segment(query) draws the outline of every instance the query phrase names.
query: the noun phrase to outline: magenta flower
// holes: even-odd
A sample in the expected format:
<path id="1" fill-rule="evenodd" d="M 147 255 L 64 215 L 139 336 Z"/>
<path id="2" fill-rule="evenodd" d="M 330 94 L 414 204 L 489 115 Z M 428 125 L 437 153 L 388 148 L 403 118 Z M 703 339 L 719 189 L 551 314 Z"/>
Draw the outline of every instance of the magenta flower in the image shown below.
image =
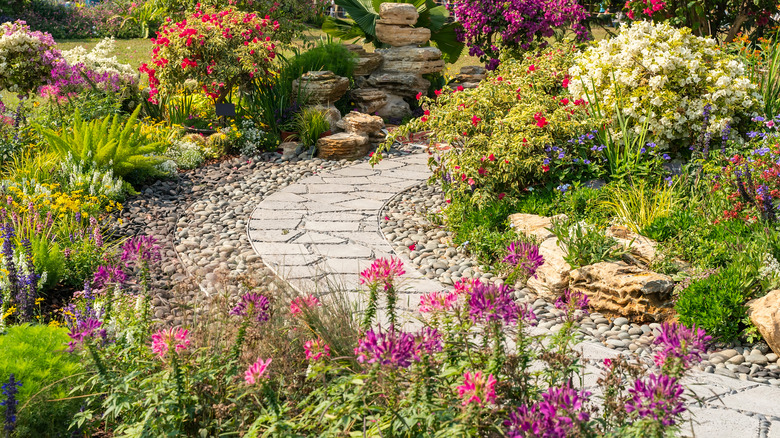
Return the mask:
<path id="1" fill-rule="evenodd" d="M 554 387 L 548 388 L 547 392 L 542 394 L 542 400 L 529 407 L 525 405 L 512 412 L 508 420 L 504 423 L 507 429 L 506 434 L 508 438 L 540 437 L 547 438 L 566 438 L 570 436 L 577 436 L 582 424 L 589 421 L 590 417 L 585 406 L 590 393 L 585 391 L 579 391 L 567 385 L 562 387 Z"/>
<path id="2" fill-rule="evenodd" d="M 530 243 L 512 242 L 507 249 L 508 253 L 503 261 L 513 266 L 521 268 L 525 273 L 528 278 L 534 278 L 539 267 L 543 265 L 545 261 L 543 256 L 539 254 L 539 247 Z"/>
<path id="3" fill-rule="evenodd" d="M 116 266 L 104 265 L 100 265 L 94 275 L 93 282 L 95 288 L 100 289 L 104 288 L 108 285 L 113 284 L 121 284 L 125 282 L 127 278 L 127 276 L 121 268 Z"/>
<path id="4" fill-rule="evenodd" d="M 304 343 L 304 347 L 306 359 L 312 361 L 316 361 L 325 356 L 330 356 L 330 347 L 321 339 L 319 338 L 315 340 L 310 340 Z"/>
<path id="5" fill-rule="evenodd" d="M 517 305 L 512 298 L 510 288 L 505 285 L 497 286 L 493 284 L 485 284 L 477 280 L 473 284 L 469 293 L 469 312 L 472 320 L 476 322 L 480 320 L 489 323 L 493 321 L 503 321 L 506 323 L 511 323 L 516 321 L 519 315 L 519 310 Z"/>
<path id="6" fill-rule="evenodd" d="M 248 368 L 245 372 L 245 382 L 249 385 L 255 384 L 255 383 L 260 381 L 260 379 L 267 379 L 268 377 L 266 374 L 268 367 L 272 361 L 271 357 L 264 362 L 262 358 L 258 358 L 256 362 L 250 366 Z"/>
<path id="7" fill-rule="evenodd" d="M 152 335 L 152 351 L 162 359 L 172 348 L 176 354 L 189 347 L 190 343 L 188 337 L 188 330 L 180 328 L 169 328 L 160 330 Z"/>
<path id="8" fill-rule="evenodd" d="M 682 397 L 684 389 L 677 379 L 666 375 L 658 375 L 650 374 L 647 380 L 637 379 L 634 384 L 634 388 L 628 390 L 633 397 L 626 404 L 626 411 L 630 413 L 635 412 L 639 418 L 653 418 L 668 427 L 674 425 L 678 416 L 685 411 L 684 403 Z"/>
<path id="9" fill-rule="evenodd" d="M 459 397 L 463 400 L 462 405 L 465 406 L 472 403 L 482 406 L 486 403 L 494 403 L 496 398 L 495 387 L 497 381 L 492 374 L 485 376 L 480 370 L 473 373 L 467 371 L 464 374 L 463 384 L 457 387 Z"/>
<path id="10" fill-rule="evenodd" d="M 381 258 L 374 261 L 371 266 L 360 274 L 360 283 L 366 285 L 370 288 L 383 284 L 385 291 L 391 288 L 396 278 L 405 274 L 402 263 L 399 259 L 393 258 L 389 259 Z"/>
<path id="11" fill-rule="evenodd" d="M 290 312 L 294 315 L 298 315 L 302 313 L 304 308 L 308 309 L 320 305 L 319 301 L 314 295 L 310 294 L 302 297 L 297 297 L 291 300 L 290 307 Z"/>
<path id="12" fill-rule="evenodd" d="M 554 304 L 556 308 L 567 311 L 567 313 L 572 313 L 576 310 L 581 310 L 587 313 L 589 306 L 589 300 L 588 296 L 581 292 L 577 291 L 573 291 L 566 289 L 561 296 L 557 298 Z"/>
<path id="13" fill-rule="evenodd" d="M 243 295 L 237 305 L 230 311 L 230 315 L 253 318 L 259 323 L 266 322 L 269 318 L 269 313 L 270 303 L 268 298 L 259 294 L 250 292 Z"/>
<path id="14" fill-rule="evenodd" d="M 157 240 L 151 236 L 137 236 L 127 240 L 123 245 L 122 248 L 121 260 L 127 262 L 138 262 L 147 263 L 159 261 L 161 257 L 160 252 L 160 248 L 157 244 Z"/>
<path id="15" fill-rule="evenodd" d="M 89 339 L 99 336 L 105 339 L 106 335 L 106 329 L 100 329 L 102 322 L 91 317 L 84 320 L 77 320 L 73 327 L 71 329 L 67 336 L 74 340 L 68 343 L 68 351 L 73 352 L 76 346 L 83 343 Z"/>
<path id="16" fill-rule="evenodd" d="M 436 328 L 424 327 L 417 335 L 417 344 L 415 348 L 416 352 L 415 356 L 418 358 L 424 353 L 429 355 L 438 352 L 442 351 L 442 346 L 441 335 Z"/>
<path id="17" fill-rule="evenodd" d="M 420 303 L 418 309 L 421 313 L 427 313 L 443 311 L 450 311 L 458 300 L 458 292 L 447 292 L 443 291 L 441 292 L 432 292 L 424 294 L 420 298 Z"/>
<path id="18" fill-rule="evenodd" d="M 679 360 L 684 368 L 687 368 L 694 362 L 702 360 L 702 354 L 707 352 L 709 343 L 712 341 L 712 337 L 706 334 L 705 330 L 694 326 L 690 328 L 678 323 L 672 323 L 664 322 L 660 329 L 660 334 L 654 339 L 654 344 L 658 349 L 654 357 L 654 360 L 657 366 L 662 367 L 671 361 Z"/>
<path id="19" fill-rule="evenodd" d="M 413 360 L 417 360 L 415 337 L 411 334 L 395 330 L 392 326 L 389 332 L 375 332 L 371 329 L 365 334 L 364 338 L 359 340 L 354 352 L 359 363 L 375 363 L 396 368 L 406 368 L 410 366 Z"/>

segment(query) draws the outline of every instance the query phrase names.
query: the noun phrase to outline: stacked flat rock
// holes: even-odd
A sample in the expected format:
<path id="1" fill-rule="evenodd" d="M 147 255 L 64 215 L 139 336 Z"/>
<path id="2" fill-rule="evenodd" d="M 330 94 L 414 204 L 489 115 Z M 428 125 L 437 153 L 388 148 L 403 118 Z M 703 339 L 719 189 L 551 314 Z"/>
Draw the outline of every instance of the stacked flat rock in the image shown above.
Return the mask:
<path id="1" fill-rule="evenodd" d="M 363 46 L 356 44 L 346 44 L 345 47 L 353 53 L 357 55 L 357 58 L 353 73 L 353 76 L 357 78 L 363 76 L 367 76 L 374 72 L 381 66 L 384 59 L 380 53 L 370 52 L 366 51 Z"/>
<path id="2" fill-rule="evenodd" d="M 374 88 L 358 88 L 350 92 L 351 98 L 360 112 L 371 114 L 376 112 L 387 104 L 388 98 L 387 93 L 382 90 Z"/>
<path id="3" fill-rule="evenodd" d="M 381 131 L 384 126 L 383 118 L 358 112 L 350 112 L 336 125 L 346 131 L 319 139 L 317 145 L 319 158 L 335 160 L 345 159 L 352 160 L 362 158 L 368 153 L 374 143 L 382 140 L 376 140 L 379 136 L 384 137 Z"/>
<path id="4" fill-rule="evenodd" d="M 349 79 L 335 75 L 332 71 L 311 71 L 303 74 L 300 78 L 293 81 L 293 95 L 306 98 L 306 102 L 311 105 L 316 105 L 318 104 L 327 105 L 331 104 L 339 99 L 345 94 L 349 87 Z"/>
<path id="5" fill-rule="evenodd" d="M 431 83 L 421 75 L 442 71 L 444 67 L 441 51 L 433 47 L 417 47 L 428 43 L 431 34 L 429 29 L 412 27 L 420 16 L 413 4 L 403 3 L 381 3 L 376 29 L 377 38 L 392 48 L 376 50 L 382 55 L 384 60 L 379 70 L 372 73 L 365 82 L 366 87 L 382 90 L 388 94 L 386 104 L 377 110 L 378 115 L 388 118 L 401 118 L 411 114 L 410 106 L 401 98 L 414 99 L 418 93 L 426 93 Z"/>
<path id="6" fill-rule="evenodd" d="M 486 79 L 487 75 L 487 72 L 485 68 L 481 66 L 464 66 L 451 82 L 450 85 L 454 87 L 458 86 L 462 86 L 465 88 L 476 88 L 482 80 Z"/>

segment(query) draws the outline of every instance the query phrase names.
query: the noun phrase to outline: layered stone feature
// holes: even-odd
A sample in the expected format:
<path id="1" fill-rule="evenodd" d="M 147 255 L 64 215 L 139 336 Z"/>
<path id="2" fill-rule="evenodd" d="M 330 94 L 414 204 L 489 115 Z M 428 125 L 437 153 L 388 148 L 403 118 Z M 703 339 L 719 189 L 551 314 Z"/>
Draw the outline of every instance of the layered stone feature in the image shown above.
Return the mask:
<path id="1" fill-rule="evenodd" d="M 388 101 L 388 96 L 386 92 L 382 90 L 373 88 L 360 88 L 351 91 L 350 96 L 359 111 L 368 114 L 373 114 L 386 105 Z"/>
<path id="2" fill-rule="evenodd" d="M 404 99 L 415 99 L 419 93 L 426 94 L 431 83 L 421 75 L 443 71 L 444 66 L 441 51 L 433 47 L 417 47 L 429 43 L 431 33 L 429 29 L 412 27 L 417 21 L 419 15 L 413 5 L 405 3 L 384 3 L 380 6 L 379 17 L 376 26 L 376 35 L 379 40 L 392 48 L 376 50 L 384 59 L 380 68 L 371 74 L 366 81 L 366 86 L 385 91 L 387 95 L 387 103 L 376 112 L 383 117 L 400 119 L 412 114 L 408 102 L 400 103 Z"/>
<path id="3" fill-rule="evenodd" d="M 293 81 L 293 95 L 306 102 L 310 105 L 318 105 L 316 104 L 328 105 L 333 103 L 340 99 L 347 91 L 350 83 L 348 78 L 338 76 L 330 71 L 311 71 L 303 74 L 300 78 Z"/>
<path id="4" fill-rule="evenodd" d="M 439 72 L 443 70 L 445 64 L 442 58 L 442 53 L 437 47 L 398 47 L 400 48 L 382 49 L 376 50 L 384 56 L 384 64 L 382 70 L 386 72 L 413 73 L 424 74 Z"/>
<path id="5" fill-rule="evenodd" d="M 380 53 L 366 51 L 363 46 L 356 44 L 345 44 L 346 48 L 358 56 L 353 73 L 354 77 L 368 76 L 375 71 L 382 65 L 384 58 Z"/>
<path id="6" fill-rule="evenodd" d="M 780 290 L 772 290 L 762 297 L 752 300 L 747 303 L 749 317 L 752 322 L 774 353 L 780 354 Z"/>
<path id="7" fill-rule="evenodd" d="M 371 145 L 368 136 L 356 133 L 343 132 L 320 138 L 317 143 L 318 157 L 330 160 L 339 160 L 343 159 L 352 160 L 358 159 L 363 157 L 369 152 Z"/>

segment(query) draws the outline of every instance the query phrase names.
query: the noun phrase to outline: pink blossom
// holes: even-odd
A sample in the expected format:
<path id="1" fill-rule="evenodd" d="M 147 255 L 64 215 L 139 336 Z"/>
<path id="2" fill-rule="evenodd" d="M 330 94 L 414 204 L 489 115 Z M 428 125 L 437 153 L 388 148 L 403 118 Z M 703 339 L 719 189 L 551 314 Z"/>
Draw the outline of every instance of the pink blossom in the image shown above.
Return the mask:
<path id="1" fill-rule="evenodd" d="M 161 358 L 162 358 L 173 348 L 176 354 L 189 347 L 190 343 L 189 339 L 187 339 L 188 334 L 188 330 L 180 328 L 170 328 L 160 330 L 152 335 L 152 351 Z"/>
<path id="2" fill-rule="evenodd" d="M 464 373 L 464 379 L 463 384 L 457 387 L 459 397 L 463 400 L 462 405 L 465 406 L 471 403 L 475 403 L 478 405 L 483 405 L 490 402 L 495 402 L 496 397 L 495 388 L 497 381 L 492 374 L 484 376 L 480 370 L 472 374 L 468 371 Z"/>
<path id="3" fill-rule="evenodd" d="M 291 300 L 290 307 L 290 312 L 294 315 L 298 315 L 302 313 L 304 308 L 312 308 L 321 305 L 319 301 L 314 295 L 310 294 L 302 297 L 297 297 Z"/>
<path id="4" fill-rule="evenodd" d="M 418 310 L 423 313 L 427 313 L 439 311 L 447 311 L 451 309 L 457 301 L 458 297 L 458 292 L 437 292 L 424 293 L 420 298 L 420 302 Z"/>
<path id="5" fill-rule="evenodd" d="M 248 385 L 254 384 L 263 378 L 269 378 L 265 375 L 268 367 L 272 361 L 271 357 L 264 362 L 262 358 L 258 358 L 258 360 L 248 368 L 245 372 L 245 380 Z"/>
<path id="6" fill-rule="evenodd" d="M 306 359 L 312 361 L 316 361 L 325 356 L 330 357 L 330 347 L 321 339 L 319 338 L 315 340 L 310 340 L 304 343 L 304 347 Z"/>

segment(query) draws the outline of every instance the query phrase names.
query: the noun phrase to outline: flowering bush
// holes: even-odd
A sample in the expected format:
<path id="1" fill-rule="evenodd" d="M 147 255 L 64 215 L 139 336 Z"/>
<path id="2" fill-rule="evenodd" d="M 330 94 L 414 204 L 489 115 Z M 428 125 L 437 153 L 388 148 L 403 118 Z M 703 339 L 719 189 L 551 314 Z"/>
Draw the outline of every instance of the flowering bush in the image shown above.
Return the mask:
<path id="1" fill-rule="evenodd" d="M 424 115 L 394 131 L 385 146 L 391 144 L 397 137 L 427 130 L 433 156 L 429 163 L 434 172 L 434 178 L 442 181 L 448 196 L 464 195 L 478 203 L 521 194 L 531 186 L 597 176 L 599 171 L 597 167 L 603 155 L 601 151 L 575 148 L 569 140 L 593 129 L 593 122 L 586 115 L 587 108 L 582 100 L 570 99 L 565 87 L 568 83 L 567 71 L 574 62 L 576 51 L 570 44 L 553 46 L 540 54 L 506 62 L 476 89 L 438 90 L 436 99 L 422 98 Z M 550 171 L 549 149 L 552 145 L 563 149 L 554 153 L 568 158 L 573 165 L 554 173 Z M 452 150 L 442 154 L 436 148 L 441 144 L 449 145 Z M 382 158 L 381 152 L 373 157 L 374 163 Z"/>
<path id="2" fill-rule="evenodd" d="M 507 2 L 497 2 L 473 0 L 467 0 L 454 3 L 453 9 L 455 20 L 461 24 L 463 28 L 456 28 L 458 39 L 467 43 L 470 56 L 479 56 L 482 61 L 486 62 L 488 70 L 494 70 L 499 64 L 500 49 L 519 49 L 526 51 L 537 45 L 543 47 L 547 46 L 547 38 L 552 37 L 557 30 L 569 25 L 580 40 L 588 39 L 588 32 L 583 22 L 589 13 L 575 0 L 514 0 Z"/>
<path id="3" fill-rule="evenodd" d="M 692 140 L 705 131 L 719 134 L 728 125 L 734 127 L 747 121 L 752 113 L 759 109 L 760 97 L 756 92 L 756 87 L 745 75 L 744 66 L 734 58 L 720 51 L 715 40 L 693 36 L 689 29 L 676 29 L 667 24 L 656 24 L 642 21 L 621 29 L 617 37 L 603 40 L 585 50 L 569 70 L 571 78 L 568 85 L 573 99 L 580 99 L 597 105 L 607 117 L 612 117 L 619 108 L 637 134 L 641 131 L 646 118 L 647 128 L 653 135 L 659 147 L 665 148 L 677 140 Z M 703 124 L 706 105 L 710 105 L 710 117 L 707 124 Z"/>
<path id="4" fill-rule="evenodd" d="M 181 22 L 164 24 L 152 41 L 154 45 L 152 62 L 141 66 L 141 71 L 149 76 L 150 100 L 156 100 L 158 94 L 169 96 L 176 94 L 187 79 L 195 80 L 203 91 L 216 102 L 222 102 L 236 85 L 245 88 L 257 76 L 262 76 L 268 73 L 276 53 L 272 37 L 278 29 L 278 23 L 251 13 L 244 13 L 229 9 L 220 11 L 212 8 L 196 9 Z"/>
<path id="5" fill-rule="evenodd" d="M 133 38 L 139 36 L 141 32 L 140 26 L 136 23 L 127 23 L 123 25 L 123 18 L 129 11 L 132 6 L 130 2 L 107 0 L 92 4 L 86 8 L 81 2 L 68 5 L 62 3 L 43 0 L 32 0 L 29 6 L 12 15 L 17 19 L 26 21 L 33 29 L 49 33 L 56 39 L 79 39 L 100 37 Z"/>
<path id="6" fill-rule="evenodd" d="M 22 21 L 3 23 L 0 27 L 0 72 L 0 88 L 4 89 L 23 95 L 27 94 L 45 83 L 60 56 L 60 52 L 55 49 L 55 42 L 50 34 L 34 31 Z"/>

